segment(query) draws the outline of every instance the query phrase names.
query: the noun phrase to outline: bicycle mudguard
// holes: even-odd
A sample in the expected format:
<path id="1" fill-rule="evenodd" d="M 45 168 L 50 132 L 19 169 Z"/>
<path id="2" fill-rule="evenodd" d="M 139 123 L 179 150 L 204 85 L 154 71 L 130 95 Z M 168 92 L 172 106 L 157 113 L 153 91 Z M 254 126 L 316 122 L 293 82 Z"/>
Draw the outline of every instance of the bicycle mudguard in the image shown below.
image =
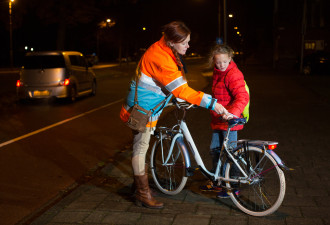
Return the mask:
<path id="1" fill-rule="evenodd" d="M 184 157 L 185 162 L 186 174 L 188 176 L 192 176 L 193 174 L 193 173 L 190 168 L 191 168 L 191 166 L 189 152 L 185 143 L 184 144 L 183 136 L 180 132 L 179 134 L 176 134 L 173 139 L 173 143 L 177 143 L 182 151 L 182 153 Z M 177 140 L 174 140 L 175 139 Z"/>
<path id="2" fill-rule="evenodd" d="M 286 170 L 291 171 L 289 170 L 294 170 L 294 169 L 287 167 L 277 154 L 274 151 L 270 150 L 266 150 L 267 152 L 268 153 L 274 158 L 278 165 L 282 170 Z"/>

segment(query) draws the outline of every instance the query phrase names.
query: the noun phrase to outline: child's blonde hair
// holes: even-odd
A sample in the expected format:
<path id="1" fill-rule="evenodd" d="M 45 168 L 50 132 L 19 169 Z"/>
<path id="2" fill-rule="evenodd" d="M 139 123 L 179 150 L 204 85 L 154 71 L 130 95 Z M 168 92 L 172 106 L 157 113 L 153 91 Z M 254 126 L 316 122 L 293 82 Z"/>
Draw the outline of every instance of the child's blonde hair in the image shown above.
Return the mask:
<path id="1" fill-rule="evenodd" d="M 212 68 L 214 65 L 214 56 L 220 54 L 228 54 L 229 57 L 232 58 L 234 57 L 234 53 L 233 49 L 229 46 L 225 44 L 220 44 L 222 45 L 216 44 L 211 50 L 209 58 L 209 64 Z"/>

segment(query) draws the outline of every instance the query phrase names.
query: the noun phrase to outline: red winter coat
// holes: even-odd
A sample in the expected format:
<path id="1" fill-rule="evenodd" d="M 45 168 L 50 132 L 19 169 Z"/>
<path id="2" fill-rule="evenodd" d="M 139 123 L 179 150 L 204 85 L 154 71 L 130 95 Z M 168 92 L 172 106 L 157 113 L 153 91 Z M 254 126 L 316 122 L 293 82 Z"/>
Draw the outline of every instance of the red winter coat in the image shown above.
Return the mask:
<path id="1" fill-rule="evenodd" d="M 242 113 L 245 107 L 249 101 L 249 95 L 245 88 L 244 77 L 242 73 L 238 68 L 234 61 L 231 61 L 226 71 L 221 71 L 214 67 L 213 77 L 212 92 L 213 97 L 217 99 L 217 102 L 221 104 L 231 113 L 237 116 L 242 117 Z M 219 115 L 213 111 L 211 111 L 212 120 L 211 123 L 211 128 L 214 130 L 227 130 L 227 126 L 226 122 L 222 121 Z M 243 125 L 238 125 L 230 130 L 239 130 L 243 129 Z M 226 84 L 224 84 L 224 79 L 225 81 Z"/>

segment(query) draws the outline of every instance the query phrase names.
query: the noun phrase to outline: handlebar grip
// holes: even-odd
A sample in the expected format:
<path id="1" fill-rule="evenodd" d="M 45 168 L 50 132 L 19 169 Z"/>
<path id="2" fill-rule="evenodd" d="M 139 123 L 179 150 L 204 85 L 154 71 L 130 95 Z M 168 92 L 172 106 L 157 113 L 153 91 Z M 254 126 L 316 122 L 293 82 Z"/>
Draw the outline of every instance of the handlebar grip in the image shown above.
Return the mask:
<path id="1" fill-rule="evenodd" d="M 236 119 L 231 119 L 226 122 L 228 122 L 228 126 L 231 128 L 237 125 L 244 125 L 246 123 L 246 119 L 244 118 L 234 118 Z"/>
<path id="2" fill-rule="evenodd" d="M 232 116 L 234 118 L 239 118 L 239 117 L 233 114 L 228 112 L 228 114 Z"/>

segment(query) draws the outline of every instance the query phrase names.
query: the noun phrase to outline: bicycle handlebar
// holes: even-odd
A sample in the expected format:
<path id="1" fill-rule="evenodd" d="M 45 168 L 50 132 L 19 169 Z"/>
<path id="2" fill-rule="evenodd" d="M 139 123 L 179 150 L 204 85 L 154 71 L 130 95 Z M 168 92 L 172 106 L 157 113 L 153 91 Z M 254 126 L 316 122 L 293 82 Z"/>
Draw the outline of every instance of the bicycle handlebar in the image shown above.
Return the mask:
<path id="1" fill-rule="evenodd" d="M 197 107 L 196 105 L 189 103 L 181 99 L 175 98 L 172 99 L 172 104 L 176 106 L 177 108 L 182 109 L 188 110 L 189 109 L 193 107 Z M 226 121 L 227 122 L 229 127 L 233 127 L 237 125 L 244 125 L 246 123 L 246 119 L 245 118 L 241 118 L 233 114 L 228 112 L 229 115 L 233 117 L 233 118 Z"/>

